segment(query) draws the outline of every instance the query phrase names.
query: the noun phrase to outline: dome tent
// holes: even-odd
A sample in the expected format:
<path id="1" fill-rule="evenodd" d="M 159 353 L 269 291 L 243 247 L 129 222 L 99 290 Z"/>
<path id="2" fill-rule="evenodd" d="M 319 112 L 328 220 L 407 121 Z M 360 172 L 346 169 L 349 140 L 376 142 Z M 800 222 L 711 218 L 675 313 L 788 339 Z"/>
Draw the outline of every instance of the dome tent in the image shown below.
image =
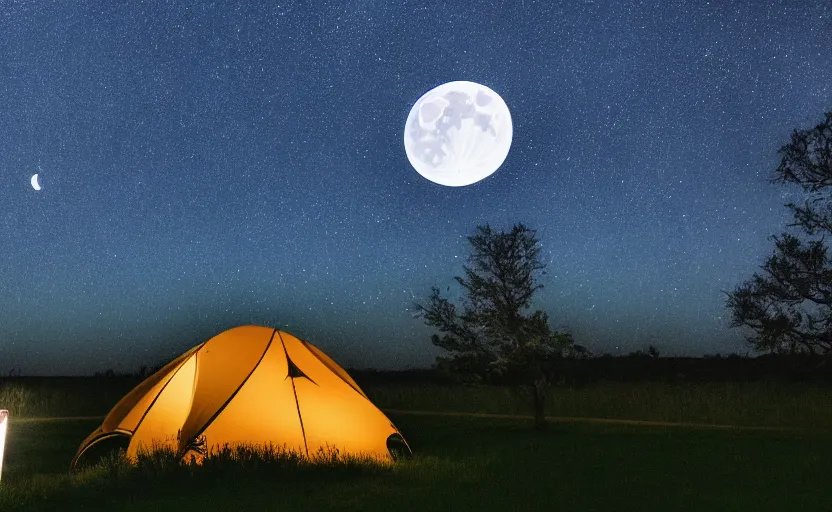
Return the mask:
<path id="1" fill-rule="evenodd" d="M 171 449 L 181 458 L 199 460 L 213 449 L 236 444 L 272 445 L 309 456 L 321 448 L 335 447 L 343 454 L 368 455 L 385 460 L 392 460 L 411 453 L 407 443 L 394 425 L 368 398 L 347 372 L 316 347 L 285 332 L 262 326 L 239 326 L 221 333 L 183 354 L 143 381 L 117 403 L 96 430 L 82 442 L 71 464 L 73 470 L 96 460 L 96 455 L 116 447 L 124 447 L 128 457 L 134 459 L 140 451 L 160 447 Z"/>

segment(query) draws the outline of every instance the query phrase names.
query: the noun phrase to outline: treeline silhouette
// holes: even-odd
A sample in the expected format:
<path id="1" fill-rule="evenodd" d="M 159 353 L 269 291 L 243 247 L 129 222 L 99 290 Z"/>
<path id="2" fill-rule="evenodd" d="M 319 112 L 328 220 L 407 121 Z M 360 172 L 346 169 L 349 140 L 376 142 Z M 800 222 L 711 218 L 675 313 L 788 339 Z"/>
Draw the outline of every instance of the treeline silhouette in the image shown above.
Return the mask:
<path id="1" fill-rule="evenodd" d="M 731 354 L 726 356 L 718 354 L 701 357 L 663 357 L 638 352 L 624 356 L 605 355 L 580 359 L 564 358 L 552 362 L 554 385 L 581 386 L 604 382 L 743 382 L 766 381 L 795 382 L 821 382 L 832 383 L 832 362 L 829 357 L 805 355 L 768 355 L 753 357 Z M 396 371 L 385 371 L 369 369 L 352 369 L 348 371 L 359 385 L 370 385 L 424 383 L 451 385 L 463 382 L 458 376 L 437 368 Z M 513 384 L 511 376 L 494 376 L 485 382 L 492 384 Z"/>
<path id="2" fill-rule="evenodd" d="M 560 358 L 551 362 L 554 384 L 562 386 L 583 386 L 603 382 L 746 382 L 763 381 L 832 383 L 832 358 L 805 354 L 783 354 L 751 356 L 717 354 L 700 357 L 662 357 L 655 351 L 637 351 L 624 356 L 605 355 L 577 358 Z M 346 368 L 360 386 L 423 384 L 456 385 L 466 381 L 451 372 L 436 367 L 423 369 L 385 370 L 362 368 Z M 163 366 L 159 365 L 154 367 L 143 367 L 133 372 L 119 372 L 108 370 L 83 377 L 37 377 L 14 374 L 3 377 L 0 381 L 12 381 L 33 383 L 47 381 L 71 387 L 83 384 L 94 383 L 127 391 Z M 512 384 L 513 376 L 491 377 L 483 382 L 489 384 Z"/>

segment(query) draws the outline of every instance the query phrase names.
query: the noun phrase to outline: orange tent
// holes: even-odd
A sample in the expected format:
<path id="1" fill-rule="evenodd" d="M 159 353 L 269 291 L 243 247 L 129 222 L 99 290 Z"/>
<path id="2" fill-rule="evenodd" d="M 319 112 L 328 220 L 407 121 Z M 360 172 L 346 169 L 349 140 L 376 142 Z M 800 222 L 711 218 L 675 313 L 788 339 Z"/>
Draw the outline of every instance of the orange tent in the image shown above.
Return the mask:
<path id="1" fill-rule="evenodd" d="M 73 469 L 106 447 L 123 446 L 129 458 L 135 459 L 138 452 L 162 446 L 174 450 L 179 457 L 200 459 L 214 448 L 239 444 L 269 444 L 309 456 L 320 448 L 335 447 L 343 454 L 367 455 L 387 460 L 410 454 L 410 449 L 398 429 L 368 398 L 347 372 L 316 347 L 289 334 L 269 327 L 241 326 L 224 332 L 183 354 L 141 383 L 117 403 L 96 430 L 84 440 L 72 462 Z"/>

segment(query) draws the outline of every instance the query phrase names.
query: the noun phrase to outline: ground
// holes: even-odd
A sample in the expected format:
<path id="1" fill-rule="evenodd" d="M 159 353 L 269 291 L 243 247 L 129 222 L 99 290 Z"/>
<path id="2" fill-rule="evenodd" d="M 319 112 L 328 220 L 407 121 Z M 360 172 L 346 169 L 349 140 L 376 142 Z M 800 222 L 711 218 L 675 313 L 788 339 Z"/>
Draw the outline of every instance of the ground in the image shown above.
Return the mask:
<path id="1" fill-rule="evenodd" d="M 415 453 L 414 459 L 382 471 L 334 471 L 304 474 L 260 474 L 251 471 L 220 478 L 167 480 L 160 476 L 134 480 L 100 473 L 73 479 L 67 476 L 68 464 L 81 439 L 97 425 L 97 420 L 19 421 L 11 426 L 0 493 L 0 510 L 154 510 L 326 510 L 633 510 L 832 511 L 832 434 L 826 429 L 746 430 L 683 426 L 658 426 L 565 421 L 551 424 L 545 432 L 532 431 L 528 420 L 389 413 L 392 420 L 403 430 Z"/>

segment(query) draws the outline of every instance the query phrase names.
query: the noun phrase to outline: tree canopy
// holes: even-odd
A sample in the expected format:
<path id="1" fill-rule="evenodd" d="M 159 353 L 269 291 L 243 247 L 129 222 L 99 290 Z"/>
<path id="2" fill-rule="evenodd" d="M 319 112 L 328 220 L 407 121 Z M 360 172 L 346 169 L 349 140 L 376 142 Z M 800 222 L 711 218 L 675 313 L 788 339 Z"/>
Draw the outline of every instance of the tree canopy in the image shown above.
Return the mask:
<path id="1" fill-rule="evenodd" d="M 560 356 L 573 345 L 571 334 L 554 332 L 550 328 L 547 314 L 541 310 L 526 314 L 531 305 L 534 293 L 544 286 L 536 281 L 537 273 L 546 269 L 540 258 L 540 248 L 534 231 L 519 223 L 507 233 L 494 231 L 489 225 L 477 227 L 476 233 L 468 238 L 473 250 L 463 268 L 465 276 L 454 278 L 468 294 L 461 307 L 442 297 L 437 286 L 432 287 L 428 306 L 416 305 L 426 323 L 440 331 L 431 337 L 433 344 L 452 354 L 449 358 L 439 358 L 439 362 L 458 372 L 483 377 L 489 374 L 510 374 L 516 376 L 532 390 L 535 406 L 535 417 L 538 422 L 542 421 L 543 394 L 549 379 L 547 362 L 553 357 Z"/>
<path id="2" fill-rule="evenodd" d="M 775 246 L 774 254 L 767 258 L 760 271 L 727 295 L 726 306 L 731 309 L 732 327 L 749 327 L 752 333 L 746 340 L 757 350 L 770 352 L 805 353 L 832 355 L 832 261 L 829 256 L 826 238 L 832 231 L 832 111 L 825 114 L 825 119 L 813 128 L 793 131 L 790 142 L 779 149 L 781 160 L 772 183 L 799 185 L 806 196 L 802 204 L 786 203 L 795 220 L 789 225 L 795 232 L 786 232 L 770 237 Z"/>

